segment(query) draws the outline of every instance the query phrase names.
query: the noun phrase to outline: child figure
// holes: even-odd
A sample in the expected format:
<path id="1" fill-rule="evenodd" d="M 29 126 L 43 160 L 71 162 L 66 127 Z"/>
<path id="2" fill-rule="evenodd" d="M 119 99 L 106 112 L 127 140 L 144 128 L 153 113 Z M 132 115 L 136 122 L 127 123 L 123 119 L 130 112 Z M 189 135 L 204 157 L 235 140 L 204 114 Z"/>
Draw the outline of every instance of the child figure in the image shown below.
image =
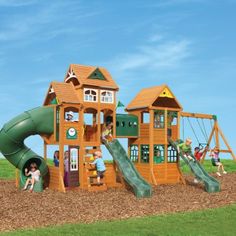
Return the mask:
<path id="1" fill-rule="evenodd" d="M 205 148 L 201 150 L 199 147 L 195 147 L 194 150 L 194 156 L 197 161 L 201 161 L 203 154 L 207 152 L 208 150 L 208 146 L 205 147 Z"/>
<path id="2" fill-rule="evenodd" d="M 195 161 L 195 160 L 191 155 L 192 150 L 191 146 L 192 140 L 189 138 L 187 138 L 185 142 L 177 145 L 178 153 L 181 151 L 182 151 L 184 157 L 188 159 L 190 161 L 196 162 Z"/>
<path id="3" fill-rule="evenodd" d="M 34 187 L 35 182 L 38 182 L 39 180 L 40 175 L 40 171 L 38 170 L 37 165 L 36 163 L 31 163 L 30 166 L 30 170 L 29 172 L 27 168 L 25 168 L 25 174 L 26 176 L 30 176 L 31 174 L 31 178 L 28 178 L 23 189 L 24 191 L 27 190 L 28 185 L 31 184 L 29 191 L 32 192 Z"/>
<path id="4" fill-rule="evenodd" d="M 220 171 L 221 168 L 223 174 L 227 174 L 227 173 L 224 169 L 223 165 L 220 161 L 219 154 L 219 149 L 220 148 L 216 147 L 212 150 L 211 149 L 210 155 L 212 158 L 212 162 L 213 166 L 217 166 L 217 170 L 216 174 L 219 176 L 221 176 Z"/>
<path id="5" fill-rule="evenodd" d="M 55 167 L 59 167 L 59 152 L 57 149 L 54 153 L 53 159 L 54 165 Z"/>
<path id="6" fill-rule="evenodd" d="M 113 124 L 110 122 L 108 123 L 107 123 L 105 127 L 104 127 L 102 132 L 102 136 L 101 139 L 102 137 L 102 142 L 111 142 L 113 140 L 112 133 L 112 128 Z"/>
<path id="7" fill-rule="evenodd" d="M 65 121 L 70 122 L 74 122 L 74 115 L 73 111 L 69 111 L 67 114 L 67 116 L 65 120 Z"/>
<path id="8" fill-rule="evenodd" d="M 104 162 L 102 158 L 102 153 L 99 151 L 97 151 L 93 154 L 95 159 L 92 163 L 89 164 L 94 165 L 96 166 L 97 174 L 97 185 L 102 185 L 101 180 L 104 176 L 104 174 L 106 170 L 106 168 Z"/>
<path id="9" fill-rule="evenodd" d="M 70 152 L 66 151 L 64 153 L 64 181 L 65 187 L 68 187 L 68 180 L 69 166 L 69 153 Z"/>

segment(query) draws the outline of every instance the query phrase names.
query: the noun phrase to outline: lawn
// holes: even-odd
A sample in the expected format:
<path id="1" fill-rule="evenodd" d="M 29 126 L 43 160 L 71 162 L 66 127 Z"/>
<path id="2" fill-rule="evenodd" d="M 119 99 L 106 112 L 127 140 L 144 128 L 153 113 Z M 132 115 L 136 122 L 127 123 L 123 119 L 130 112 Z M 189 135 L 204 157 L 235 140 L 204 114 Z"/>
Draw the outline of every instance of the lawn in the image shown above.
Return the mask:
<path id="1" fill-rule="evenodd" d="M 223 163 L 225 170 L 229 173 L 236 172 L 236 162 L 233 160 L 228 159 L 224 159 L 220 161 Z M 209 173 L 215 173 L 217 169 L 217 167 L 213 166 L 211 162 L 211 160 L 205 160 L 203 166 L 205 170 Z M 186 174 L 191 172 L 190 168 L 182 161 L 181 161 L 180 165 L 183 172 L 183 173 L 187 173 Z"/>
<path id="2" fill-rule="evenodd" d="M 15 177 L 15 169 L 8 161 L 4 159 L 0 159 L 0 179 L 14 179 Z M 233 160 L 222 160 L 223 165 L 224 163 L 225 168 L 228 173 L 235 172 L 236 172 L 236 162 Z M 216 167 L 212 166 L 211 161 L 206 159 L 203 165 L 207 172 L 212 173 L 216 172 Z M 180 163 L 182 171 L 187 174 L 191 172 L 189 167 L 182 161 Z M 52 160 L 48 159 L 48 163 L 49 165 L 53 165 L 53 164 Z"/>
<path id="3" fill-rule="evenodd" d="M 126 220 L 105 222 L 100 222 L 92 224 L 69 224 L 29 230 L 24 230 L 6 233 L 2 233 L 1 235 L 6 236 L 22 235 L 27 236 L 35 235 L 39 236 L 50 235 L 77 235 L 96 236 L 101 235 L 105 236 L 112 235 L 124 236 L 161 235 L 186 235 L 190 236 L 199 235 L 221 235 L 235 235 L 236 233 L 235 225 L 236 217 L 236 204 L 233 205 L 216 209 L 212 209 L 201 211 L 184 213 L 180 213 L 149 217 L 135 218 Z"/>

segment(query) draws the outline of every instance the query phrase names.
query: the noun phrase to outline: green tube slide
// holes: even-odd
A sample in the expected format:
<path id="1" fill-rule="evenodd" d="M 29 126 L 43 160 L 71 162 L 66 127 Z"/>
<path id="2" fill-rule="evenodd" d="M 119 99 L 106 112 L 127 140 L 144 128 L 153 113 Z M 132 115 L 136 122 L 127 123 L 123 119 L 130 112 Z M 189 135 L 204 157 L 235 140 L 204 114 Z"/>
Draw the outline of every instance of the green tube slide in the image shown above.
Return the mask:
<path id="1" fill-rule="evenodd" d="M 127 155 L 126 151 L 124 149 L 118 140 L 114 139 L 112 142 L 106 143 L 105 144 L 106 147 L 112 156 L 115 162 L 119 168 L 125 180 L 128 184 L 133 190 L 137 198 L 150 197 L 152 194 L 152 188 L 144 179 L 139 173 L 136 169 L 132 162 Z"/>
<path id="2" fill-rule="evenodd" d="M 54 112 L 53 107 L 40 107 L 25 112 L 14 118 L 4 125 L 0 132 L 0 150 L 7 160 L 17 168 L 21 170 L 20 175 L 20 188 L 24 185 L 26 178 L 24 175 L 24 169 L 29 167 L 32 162 L 36 163 L 41 173 L 41 176 L 44 177 L 48 172 L 48 168 L 44 159 L 38 155 L 30 149 L 24 144 L 24 140 L 29 136 L 38 134 L 41 135 L 49 135 L 53 133 L 54 129 Z"/>
<path id="3" fill-rule="evenodd" d="M 206 191 L 210 193 L 215 192 L 219 192 L 220 190 L 220 184 L 216 179 L 209 175 L 198 161 L 190 161 L 184 156 L 182 152 L 180 152 L 179 155 L 190 168 L 193 173 L 196 177 L 196 178 L 204 183 Z M 173 142 L 170 138 L 169 141 L 168 139 L 169 143 L 177 150 L 177 143 Z M 195 159 L 192 154 L 190 155 Z"/>

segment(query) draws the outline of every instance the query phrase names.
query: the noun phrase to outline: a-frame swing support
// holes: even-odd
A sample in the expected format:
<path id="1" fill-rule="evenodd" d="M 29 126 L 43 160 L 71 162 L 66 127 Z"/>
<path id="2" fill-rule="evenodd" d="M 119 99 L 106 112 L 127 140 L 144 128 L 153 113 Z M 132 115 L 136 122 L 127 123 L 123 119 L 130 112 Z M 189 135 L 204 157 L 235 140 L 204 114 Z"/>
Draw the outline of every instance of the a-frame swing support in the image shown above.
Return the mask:
<path id="1" fill-rule="evenodd" d="M 205 114 L 195 113 L 181 112 L 181 117 L 198 118 L 203 119 L 207 119 L 214 120 L 214 124 L 211 132 L 207 142 L 208 146 L 211 142 L 213 137 L 215 137 L 216 146 L 219 148 L 221 153 L 230 153 L 233 159 L 236 161 L 236 157 L 233 151 L 225 137 L 222 131 L 219 126 L 217 119 L 215 115 Z M 220 146 L 219 137 L 221 137 L 227 148 L 226 150 L 221 149 Z M 201 162 L 204 162 L 207 152 L 204 152 L 203 156 L 202 157 Z"/>

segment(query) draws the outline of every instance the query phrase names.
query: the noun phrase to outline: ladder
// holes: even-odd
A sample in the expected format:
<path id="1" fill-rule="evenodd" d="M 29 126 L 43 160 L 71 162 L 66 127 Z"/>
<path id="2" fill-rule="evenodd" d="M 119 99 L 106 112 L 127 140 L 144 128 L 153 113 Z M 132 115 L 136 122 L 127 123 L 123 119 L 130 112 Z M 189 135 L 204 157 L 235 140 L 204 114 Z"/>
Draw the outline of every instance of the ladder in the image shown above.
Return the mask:
<path id="1" fill-rule="evenodd" d="M 106 191 L 107 189 L 106 180 L 105 182 L 105 177 L 101 179 L 101 185 L 98 185 L 97 182 L 97 172 L 95 166 L 88 164 L 94 161 L 93 154 L 96 151 L 100 151 L 100 149 L 99 147 L 95 147 L 92 149 L 85 149 L 84 166 L 85 164 L 85 175 L 86 175 L 88 191 Z"/>

